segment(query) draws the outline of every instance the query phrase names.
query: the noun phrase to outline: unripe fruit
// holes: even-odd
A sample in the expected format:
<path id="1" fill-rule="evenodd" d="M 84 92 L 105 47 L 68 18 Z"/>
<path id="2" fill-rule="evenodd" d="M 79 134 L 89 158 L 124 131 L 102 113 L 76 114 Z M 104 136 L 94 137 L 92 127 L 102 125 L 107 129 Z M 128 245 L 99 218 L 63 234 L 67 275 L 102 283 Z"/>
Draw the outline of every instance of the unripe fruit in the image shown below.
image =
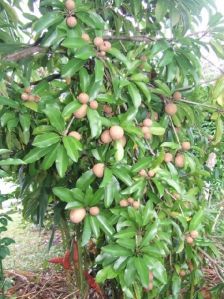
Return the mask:
<path id="1" fill-rule="evenodd" d="M 90 37 L 87 33 L 83 33 L 82 36 L 81 36 L 84 41 L 89 42 L 90 42 Z"/>
<path id="2" fill-rule="evenodd" d="M 111 43 L 107 41 L 104 42 L 99 46 L 100 50 L 106 52 L 110 50 L 111 48 Z"/>
<path id="3" fill-rule="evenodd" d="M 129 205 L 127 200 L 126 199 L 122 199 L 119 204 L 120 204 L 121 207 L 127 207 Z"/>
<path id="4" fill-rule="evenodd" d="M 101 135 L 101 137 L 100 137 L 102 142 L 105 144 L 109 144 L 108 143 L 112 142 L 112 139 L 110 135 L 110 131 L 109 130 L 105 130 Z"/>
<path id="5" fill-rule="evenodd" d="M 183 150 L 186 151 L 190 150 L 191 146 L 190 142 L 186 141 L 181 144 L 183 145 L 181 145 Z"/>
<path id="6" fill-rule="evenodd" d="M 68 26 L 68 27 L 73 28 L 77 25 L 77 21 L 75 17 L 71 16 L 67 18 L 66 22 Z"/>
<path id="7" fill-rule="evenodd" d="M 152 138 L 152 134 L 149 132 L 144 134 L 144 138 L 148 140 Z"/>
<path id="8" fill-rule="evenodd" d="M 168 103 L 170 104 L 166 104 L 165 108 L 165 112 L 169 115 L 172 116 L 176 114 L 177 110 L 177 106 L 173 103 Z"/>
<path id="9" fill-rule="evenodd" d="M 135 209 L 139 209 L 140 205 L 140 202 L 139 201 L 135 201 L 133 202 L 133 206 Z"/>
<path id="10" fill-rule="evenodd" d="M 119 127 L 121 126 L 115 125 L 111 127 L 110 130 L 110 135 L 113 140 L 119 140 L 124 136 L 124 132 L 123 128 Z"/>
<path id="11" fill-rule="evenodd" d="M 104 105 L 103 109 L 106 114 L 108 114 L 112 113 L 112 108 L 108 105 Z"/>
<path id="12" fill-rule="evenodd" d="M 139 175 L 145 177 L 147 177 L 147 173 L 145 169 L 141 169 L 139 172 Z"/>
<path id="13" fill-rule="evenodd" d="M 182 95 L 179 91 L 175 91 L 177 92 L 174 92 L 173 97 L 174 101 L 175 99 L 176 101 L 181 100 L 182 96 Z"/>
<path id="14" fill-rule="evenodd" d="M 120 141 L 122 145 L 122 147 L 126 147 L 125 146 L 127 142 L 126 138 L 124 135 L 120 140 Z"/>
<path id="15" fill-rule="evenodd" d="M 190 232 L 190 236 L 194 239 L 196 239 L 199 235 L 198 231 L 195 230 Z"/>
<path id="16" fill-rule="evenodd" d="M 102 38 L 100 37 L 95 37 L 94 41 L 94 45 L 97 47 L 100 47 L 104 42 Z"/>
<path id="17" fill-rule="evenodd" d="M 21 95 L 21 99 L 25 101 L 28 101 L 29 99 L 29 95 L 26 93 L 22 93 Z"/>
<path id="18" fill-rule="evenodd" d="M 75 8 L 75 4 L 73 0 L 67 0 L 65 3 L 65 5 L 66 9 L 70 10 L 74 10 Z"/>
<path id="19" fill-rule="evenodd" d="M 151 119 L 147 118 L 143 121 L 143 123 L 144 127 L 148 127 L 152 126 L 152 122 L 153 123 Z"/>
<path id="20" fill-rule="evenodd" d="M 83 104 L 78 110 L 74 112 L 74 116 L 78 119 L 84 118 L 86 116 L 87 112 L 87 108 L 88 108 L 87 104 Z"/>
<path id="21" fill-rule="evenodd" d="M 92 169 L 92 170 L 96 177 L 101 178 L 102 178 L 104 174 L 104 170 L 105 166 L 103 163 L 98 163 L 94 165 Z"/>
<path id="22" fill-rule="evenodd" d="M 89 210 L 89 211 L 92 216 L 96 216 L 100 213 L 100 209 L 97 207 L 91 207 Z"/>
<path id="23" fill-rule="evenodd" d="M 148 171 L 148 176 L 150 177 L 154 177 L 155 176 L 155 172 L 153 170 L 149 170 L 151 171 Z"/>
<path id="24" fill-rule="evenodd" d="M 143 126 L 141 129 L 144 134 L 146 134 L 150 133 L 149 128 L 148 126 Z"/>
<path id="25" fill-rule="evenodd" d="M 73 137 L 78 140 L 81 140 L 82 136 L 77 132 L 76 131 L 72 131 L 67 135 Z"/>
<path id="26" fill-rule="evenodd" d="M 94 100 L 95 101 L 91 101 L 90 104 L 90 108 L 94 110 L 96 110 L 98 107 L 98 102 Z"/>
<path id="27" fill-rule="evenodd" d="M 175 157 L 175 163 L 176 167 L 181 168 L 183 168 L 185 164 L 185 160 L 183 155 L 179 154 Z"/>
<path id="28" fill-rule="evenodd" d="M 89 100 L 89 95 L 85 93 L 80 93 L 78 97 L 79 102 L 83 104 L 87 104 Z"/>
<path id="29" fill-rule="evenodd" d="M 173 160 L 173 155 L 170 153 L 165 153 L 164 157 L 164 161 L 167 163 L 174 161 Z"/>
<path id="30" fill-rule="evenodd" d="M 85 218 L 86 214 L 86 210 L 83 208 L 77 208 L 72 210 L 71 210 L 70 214 L 70 218 L 71 222 L 75 223 L 79 223 Z"/>
<path id="31" fill-rule="evenodd" d="M 192 243 L 193 245 L 194 240 L 191 236 L 187 236 L 186 238 L 186 242 L 191 245 Z"/>
<path id="32" fill-rule="evenodd" d="M 134 199 L 130 197 L 127 199 L 129 205 L 133 205 L 134 201 Z"/>
<path id="33" fill-rule="evenodd" d="M 32 91 L 31 87 L 26 87 L 24 90 L 25 93 L 30 94 Z"/>
<path id="34" fill-rule="evenodd" d="M 181 270 L 179 273 L 180 276 L 183 277 L 187 274 L 186 273 L 184 270 Z"/>

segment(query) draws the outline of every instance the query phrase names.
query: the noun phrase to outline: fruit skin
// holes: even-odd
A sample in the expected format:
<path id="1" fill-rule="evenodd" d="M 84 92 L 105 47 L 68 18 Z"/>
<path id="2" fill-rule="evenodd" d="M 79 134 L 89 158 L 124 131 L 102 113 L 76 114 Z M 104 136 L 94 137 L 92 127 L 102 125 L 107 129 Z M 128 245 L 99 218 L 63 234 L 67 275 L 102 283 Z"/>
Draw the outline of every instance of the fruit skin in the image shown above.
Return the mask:
<path id="1" fill-rule="evenodd" d="M 179 273 L 180 276 L 182 277 L 186 276 L 186 272 L 183 270 L 182 269 Z"/>
<path id="2" fill-rule="evenodd" d="M 186 141 L 181 144 L 183 145 L 181 145 L 183 150 L 186 151 L 190 150 L 191 149 L 191 145 L 190 142 Z"/>
<path id="3" fill-rule="evenodd" d="M 102 38 L 100 37 L 95 37 L 94 40 L 94 44 L 96 47 L 100 47 L 100 44 L 101 46 L 104 42 Z"/>
<path id="4" fill-rule="evenodd" d="M 72 0 L 67 0 L 65 3 L 65 7 L 69 10 L 74 10 L 75 8 L 75 2 Z"/>
<path id="5" fill-rule="evenodd" d="M 75 139 L 80 140 L 81 140 L 82 137 L 80 133 L 79 135 L 79 133 L 75 131 L 70 131 L 72 132 L 69 132 L 68 136 L 74 137 Z"/>
<path id="6" fill-rule="evenodd" d="M 24 101 L 28 101 L 29 99 L 29 94 L 25 93 L 22 93 L 21 95 L 21 99 Z"/>
<path id="7" fill-rule="evenodd" d="M 152 138 L 152 134 L 149 132 L 144 134 L 144 138 L 147 139 L 147 140 Z"/>
<path id="8" fill-rule="evenodd" d="M 24 93 L 31 94 L 32 90 L 31 87 L 27 87 L 24 89 Z"/>
<path id="9" fill-rule="evenodd" d="M 175 157 L 175 166 L 179 168 L 183 168 L 185 164 L 185 160 L 183 155 L 179 154 Z"/>
<path id="10" fill-rule="evenodd" d="M 90 42 L 90 37 L 87 33 L 83 33 L 81 37 L 84 41 L 89 42 Z"/>
<path id="11" fill-rule="evenodd" d="M 96 110 L 98 107 L 98 102 L 94 100 L 95 101 L 91 101 L 90 104 L 90 108 L 94 110 Z"/>
<path id="12" fill-rule="evenodd" d="M 121 207 L 127 207 L 129 204 L 127 200 L 126 199 L 122 199 L 119 204 L 120 204 Z"/>
<path id="13" fill-rule="evenodd" d="M 111 43 L 107 41 L 104 42 L 99 46 L 100 50 L 106 52 L 110 50 L 111 48 Z"/>
<path id="14" fill-rule="evenodd" d="M 101 137 L 100 137 L 102 142 L 105 144 L 109 144 L 108 143 L 112 142 L 112 139 L 110 135 L 110 131 L 109 130 L 105 130 L 101 135 Z"/>
<path id="15" fill-rule="evenodd" d="M 139 209 L 140 205 L 140 202 L 136 201 L 134 201 L 133 204 L 132 204 L 135 209 Z"/>
<path id="16" fill-rule="evenodd" d="M 75 223 L 79 223 L 85 218 L 86 214 L 86 210 L 83 208 L 77 208 L 72 210 L 71 210 L 70 214 L 70 218 L 71 222 Z"/>
<path id="17" fill-rule="evenodd" d="M 164 160 L 166 163 L 172 162 L 173 160 L 173 155 L 170 153 L 165 153 Z"/>
<path id="18" fill-rule="evenodd" d="M 150 177 L 154 177 L 155 176 L 155 172 L 153 170 L 149 170 L 151 171 L 148 171 L 148 176 Z"/>
<path id="19" fill-rule="evenodd" d="M 186 242 L 191 245 L 192 243 L 193 245 L 194 240 L 191 236 L 187 236 L 186 238 Z"/>
<path id="20" fill-rule="evenodd" d="M 130 197 L 127 199 L 129 205 L 133 205 L 134 201 L 134 199 Z"/>
<path id="21" fill-rule="evenodd" d="M 124 136 L 124 132 L 123 128 L 119 127 L 121 126 L 114 125 L 116 126 L 112 126 L 110 129 L 110 135 L 113 140 L 119 140 Z"/>
<path id="22" fill-rule="evenodd" d="M 106 114 L 108 114 L 112 113 L 112 108 L 108 105 L 104 105 L 103 109 Z"/>
<path id="23" fill-rule="evenodd" d="M 86 116 L 87 112 L 87 108 L 88 108 L 87 104 L 83 104 L 78 110 L 73 113 L 76 118 L 79 119 L 84 118 Z"/>
<path id="24" fill-rule="evenodd" d="M 139 175 L 143 177 L 147 177 L 147 173 L 145 169 L 141 169 L 139 172 Z"/>
<path id="25" fill-rule="evenodd" d="M 105 51 L 101 51 L 99 52 L 98 53 L 98 57 L 105 57 L 106 56 L 106 52 Z"/>
<path id="26" fill-rule="evenodd" d="M 149 281 L 152 282 L 154 277 L 153 272 L 150 271 L 149 274 Z"/>
<path id="27" fill-rule="evenodd" d="M 105 166 L 103 163 L 98 163 L 94 165 L 92 169 L 92 170 L 96 177 L 101 178 L 102 178 L 104 174 L 104 170 Z"/>
<path id="28" fill-rule="evenodd" d="M 68 27 L 73 28 L 77 25 L 77 21 L 75 17 L 71 16 L 66 19 L 66 24 L 67 22 Z"/>
<path id="29" fill-rule="evenodd" d="M 190 234 L 190 235 L 192 239 L 196 239 L 199 235 L 198 231 L 194 230 L 195 231 L 191 231 Z"/>
<path id="30" fill-rule="evenodd" d="M 143 121 L 143 123 L 144 127 L 148 127 L 152 126 L 152 122 L 153 123 L 151 119 L 147 118 Z"/>
<path id="31" fill-rule="evenodd" d="M 143 126 L 141 129 L 144 134 L 146 134 L 150 133 L 149 128 L 148 126 Z"/>
<path id="32" fill-rule="evenodd" d="M 127 142 L 126 137 L 124 136 L 119 140 L 121 143 L 123 148 L 124 146 L 125 148 L 125 146 Z"/>
<path id="33" fill-rule="evenodd" d="M 78 97 L 79 102 L 83 104 L 87 104 L 89 100 L 89 95 L 85 93 L 80 93 Z"/>
<path id="34" fill-rule="evenodd" d="M 176 114 L 177 110 L 177 106 L 173 103 L 170 103 L 166 104 L 165 108 L 165 112 L 169 115 L 172 116 Z"/>
<path id="35" fill-rule="evenodd" d="M 97 207 L 91 207 L 89 210 L 89 211 L 92 216 L 96 216 L 100 213 L 100 209 Z"/>
<path id="36" fill-rule="evenodd" d="M 182 95 L 179 91 L 175 91 L 177 92 L 174 92 L 173 97 L 174 101 L 175 99 L 176 101 L 181 100 L 182 96 Z"/>

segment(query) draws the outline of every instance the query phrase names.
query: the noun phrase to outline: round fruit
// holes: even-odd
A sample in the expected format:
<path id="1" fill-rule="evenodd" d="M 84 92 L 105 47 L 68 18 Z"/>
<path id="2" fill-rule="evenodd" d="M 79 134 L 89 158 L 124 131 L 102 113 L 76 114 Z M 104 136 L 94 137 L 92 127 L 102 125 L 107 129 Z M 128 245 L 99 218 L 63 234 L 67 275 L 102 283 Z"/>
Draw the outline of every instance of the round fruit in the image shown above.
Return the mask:
<path id="1" fill-rule="evenodd" d="M 73 0 L 67 0 L 65 3 L 65 7 L 69 10 L 74 10 L 75 8 L 75 4 Z"/>
<path id="2" fill-rule="evenodd" d="M 179 154 L 175 157 L 175 163 L 176 167 L 181 168 L 183 168 L 185 164 L 185 160 L 183 155 Z"/>
<path id="3" fill-rule="evenodd" d="M 22 93 L 21 95 L 21 99 L 25 101 L 29 100 L 29 95 L 26 93 Z"/>
<path id="4" fill-rule="evenodd" d="M 29 95 L 28 100 L 28 101 L 32 102 L 36 102 L 37 100 L 36 96 L 32 95 Z"/>
<path id="5" fill-rule="evenodd" d="M 182 96 L 182 95 L 179 91 L 175 91 L 177 92 L 174 92 L 173 97 L 174 101 L 175 99 L 176 101 L 181 100 Z"/>
<path id="6" fill-rule="evenodd" d="M 110 131 L 109 130 L 105 130 L 101 135 L 101 137 L 100 137 L 102 142 L 105 144 L 109 144 L 108 143 L 112 142 L 112 139 L 110 135 Z"/>
<path id="7" fill-rule="evenodd" d="M 25 93 L 30 94 L 32 91 L 31 87 L 26 87 L 24 90 Z"/>
<path id="8" fill-rule="evenodd" d="M 186 238 L 186 242 L 191 245 L 192 243 L 193 245 L 194 240 L 191 236 L 187 236 Z"/>
<path id="9" fill-rule="evenodd" d="M 34 97 L 34 101 L 37 102 L 41 101 L 40 100 L 40 97 L 37 95 L 32 96 Z"/>
<path id="10" fill-rule="evenodd" d="M 134 201 L 134 199 L 130 197 L 127 199 L 129 205 L 133 205 Z"/>
<path id="11" fill-rule="evenodd" d="M 122 199 L 119 204 L 120 204 L 121 207 L 127 207 L 129 204 L 127 200 L 126 199 Z"/>
<path id="12" fill-rule="evenodd" d="M 141 129 L 144 134 L 146 134 L 150 133 L 149 128 L 148 126 L 143 126 Z"/>
<path id="13" fill-rule="evenodd" d="M 153 123 L 151 119 L 147 118 L 143 121 L 143 125 L 146 127 L 148 127 L 152 126 L 152 122 Z"/>
<path id="14" fill-rule="evenodd" d="M 198 231 L 195 230 L 190 232 L 190 236 L 194 239 L 196 239 L 199 235 Z"/>
<path id="15" fill-rule="evenodd" d="M 80 93 L 78 97 L 79 102 L 83 104 L 87 104 L 89 100 L 89 95 L 85 93 Z"/>
<path id="16" fill-rule="evenodd" d="M 86 214 L 86 210 L 83 208 L 77 208 L 72 210 L 71 210 L 70 214 L 70 218 L 71 222 L 75 223 L 79 223 L 85 218 Z"/>
<path id="17" fill-rule="evenodd" d="M 71 16 L 67 18 L 66 22 L 68 26 L 68 27 L 73 28 L 77 25 L 77 21 L 75 17 Z"/>
<path id="18" fill-rule="evenodd" d="M 96 216 L 100 213 L 100 209 L 97 207 L 91 207 L 89 210 L 89 211 L 92 216 Z"/>
<path id="19" fill-rule="evenodd" d="M 87 112 L 87 108 L 88 108 L 87 104 L 83 104 L 78 110 L 74 112 L 74 116 L 78 119 L 80 119 L 86 116 Z"/>
<path id="20" fill-rule="evenodd" d="M 111 127 L 110 130 L 110 135 L 113 140 L 119 140 L 124 136 L 124 132 L 123 128 L 119 127 L 121 126 L 115 125 Z"/>
<path id="21" fill-rule="evenodd" d="M 81 36 L 84 41 L 89 42 L 90 42 L 90 37 L 87 33 L 83 33 L 82 36 Z"/>
<path id="22" fill-rule="evenodd" d="M 152 282 L 154 277 L 153 272 L 150 271 L 149 274 L 149 281 Z"/>
<path id="23" fill-rule="evenodd" d="M 99 50 L 106 52 L 110 50 L 111 48 L 111 43 L 107 41 L 106 41 L 102 43 L 99 48 L 101 49 Z"/>
<path id="24" fill-rule="evenodd" d="M 186 141 L 182 143 L 182 148 L 185 152 L 186 151 L 190 150 L 191 146 L 190 142 Z"/>
<path id="25" fill-rule="evenodd" d="M 97 176 L 95 177 L 102 178 L 104 174 L 104 170 L 105 166 L 103 163 L 98 163 L 94 165 L 92 169 L 93 173 Z"/>
<path id="26" fill-rule="evenodd" d="M 155 176 L 155 172 L 153 170 L 149 170 L 151 171 L 148 171 L 148 176 L 150 177 L 154 177 Z"/>
<path id="27" fill-rule="evenodd" d="M 141 169 L 139 172 L 139 175 L 145 177 L 147 177 L 147 173 L 145 169 Z"/>
<path id="28" fill-rule="evenodd" d="M 165 108 L 165 112 L 169 115 L 172 116 L 176 114 L 177 110 L 177 106 L 173 103 L 168 103 L 170 104 L 166 104 Z"/>
<path id="29" fill-rule="evenodd" d="M 173 155 L 170 153 L 165 153 L 164 160 L 166 163 L 172 162 L 173 160 Z"/>
<path id="30" fill-rule="evenodd" d="M 133 206 L 135 209 L 139 209 L 140 205 L 140 202 L 139 201 L 135 201 L 133 202 Z"/>
<path id="31" fill-rule="evenodd" d="M 98 53 L 98 57 L 105 57 L 106 56 L 106 52 L 105 51 L 101 51 L 99 52 Z"/>
<path id="32" fill-rule="evenodd" d="M 108 105 L 104 105 L 103 109 L 106 114 L 108 114 L 112 113 L 112 108 Z"/>
<path id="33" fill-rule="evenodd" d="M 147 140 L 152 138 L 152 134 L 149 132 L 144 134 L 144 138 L 147 139 Z"/>
<path id="34" fill-rule="evenodd" d="M 180 276 L 183 277 L 187 274 L 186 273 L 184 270 L 181 270 L 179 273 Z"/>
<path id="35" fill-rule="evenodd" d="M 98 107 L 98 102 L 94 100 L 95 101 L 91 101 L 90 104 L 90 108 L 94 110 L 96 110 Z"/>
<path id="36" fill-rule="evenodd" d="M 122 145 L 122 147 L 126 147 L 125 146 L 127 142 L 126 138 L 124 135 L 120 140 L 120 141 Z"/>
<path id="37" fill-rule="evenodd" d="M 75 139 L 80 140 L 81 140 L 82 137 L 80 133 L 79 135 L 79 133 L 75 131 L 70 131 L 72 132 L 69 132 L 68 136 L 74 137 Z"/>
<path id="38" fill-rule="evenodd" d="M 94 41 L 94 45 L 97 47 L 100 47 L 104 42 L 102 38 L 100 37 L 95 37 Z"/>

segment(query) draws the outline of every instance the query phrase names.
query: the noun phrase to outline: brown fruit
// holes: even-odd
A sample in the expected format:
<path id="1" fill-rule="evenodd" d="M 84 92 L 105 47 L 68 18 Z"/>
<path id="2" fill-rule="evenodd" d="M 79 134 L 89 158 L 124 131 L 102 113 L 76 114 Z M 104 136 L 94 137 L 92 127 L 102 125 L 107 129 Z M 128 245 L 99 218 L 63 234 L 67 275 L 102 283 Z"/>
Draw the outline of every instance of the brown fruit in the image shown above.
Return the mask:
<path id="1" fill-rule="evenodd" d="M 92 216 L 96 216 L 100 213 L 100 209 L 97 207 L 91 207 L 89 210 L 89 211 Z"/>
<path id="2" fill-rule="evenodd" d="M 122 147 L 126 147 L 125 146 L 127 142 L 126 138 L 124 135 L 120 140 L 120 141 L 122 145 Z"/>
<path id="3" fill-rule="evenodd" d="M 72 0 L 67 0 L 65 3 L 65 5 L 66 9 L 70 10 L 74 10 L 75 8 L 75 2 Z"/>
<path id="4" fill-rule="evenodd" d="M 129 205 L 133 205 L 134 201 L 134 199 L 130 197 L 127 199 Z"/>
<path id="5" fill-rule="evenodd" d="M 102 38 L 100 37 L 95 37 L 94 41 L 94 45 L 97 47 L 100 47 L 104 42 Z"/>
<path id="6" fill-rule="evenodd" d="M 139 175 L 143 177 L 147 177 L 147 173 L 145 169 L 141 169 L 139 172 Z"/>
<path id="7" fill-rule="evenodd" d="M 152 282 L 154 277 L 153 272 L 150 271 L 149 274 L 149 281 Z"/>
<path id="8" fill-rule="evenodd" d="M 166 104 L 165 108 L 165 112 L 169 115 L 172 116 L 176 114 L 177 110 L 177 106 L 173 103 L 170 103 Z"/>
<path id="9" fill-rule="evenodd" d="M 183 155 L 182 154 L 178 154 L 175 158 L 175 163 L 176 167 L 181 168 L 183 168 L 185 164 L 185 159 Z"/>
<path id="10" fill-rule="evenodd" d="M 150 133 L 149 128 L 148 126 L 143 126 L 141 129 L 143 133 L 143 134 L 147 134 Z"/>
<path id="11" fill-rule="evenodd" d="M 104 174 L 104 170 L 105 166 L 103 163 L 98 163 L 94 165 L 92 169 L 92 170 L 96 177 L 101 178 L 102 178 Z"/>
<path id="12" fill-rule="evenodd" d="M 126 199 L 122 199 L 119 204 L 120 204 L 121 207 L 127 207 L 129 205 L 127 200 Z"/>
<path id="13" fill-rule="evenodd" d="M 148 176 L 150 177 L 154 177 L 155 176 L 155 172 L 153 170 L 149 170 L 151 171 L 148 171 Z"/>
<path id="14" fill-rule="evenodd" d="M 98 53 L 98 57 L 105 57 L 106 56 L 106 52 L 105 51 L 101 51 L 99 52 Z"/>
<path id="15" fill-rule="evenodd" d="M 111 43 L 107 41 L 104 42 L 99 46 L 100 50 L 106 52 L 110 50 L 111 48 Z"/>
<path id="16" fill-rule="evenodd" d="M 37 95 L 32 96 L 34 97 L 34 101 L 37 102 L 41 101 L 40 100 L 40 97 Z"/>
<path id="17" fill-rule="evenodd" d="M 87 104 L 83 104 L 78 110 L 73 113 L 76 118 L 79 119 L 84 118 L 86 116 L 87 112 L 87 108 L 88 108 Z"/>
<path id="18" fill-rule="evenodd" d="M 25 93 L 30 94 L 31 94 L 32 90 L 31 87 L 26 87 L 24 90 Z"/>
<path id="19" fill-rule="evenodd" d="M 194 239 L 196 239 L 199 235 L 198 231 L 195 230 L 190 232 L 190 236 Z"/>
<path id="20" fill-rule="evenodd" d="M 152 122 L 153 123 L 151 119 L 147 118 L 143 121 L 143 123 L 144 127 L 148 127 L 152 126 Z"/>
<path id="21" fill-rule="evenodd" d="M 79 133 L 75 131 L 70 131 L 72 132 L 69 132 L 68 136 L 74 137 L 75 139 L 80 140 L 81 140 L 82 137 L 80 133 L 79 135 Z"/>
<path id="22" fill-rule="evenodd" d="M 183 150 L 186 151 L 190 150 L 191 146 L 190 142 L 186 141 L 181 144 L 183 145 L 181 145 Z"/>
<path id="23" fill-rule="evenodd" d="M 115 125 L 111 127 L 110 130 L 110 135 L 113 140 L 119 140 L 124 136 L 124 132 L 123 128 L 119 127 L 121 126 Z"/>
<path id="24" fill-rule="evenodd" d="M 110 135 L 110 131 L 109 130 L 105 130 L 101 135 L 101 137 L 100 137 L 102 142 L 105 144 L 109 144 L 108 143 L 112 142 L 112 139 Z"/>
<path id="25" fill-rule="evenodd" d="M 80 93 L 78 97 L 79 102 L 83 104 L 87 104 L 89 100 L 89 95 L 85 93 Z"/>
<path id="26" fill-rule="evenodd" d="M 40 96 L 30 95 L 29 94 L 28 101 L 33 102 L 38 102 L 40 98 L 38 97 Z"/>
<path id="27" fill-rule="evenodd" d="M 21 99 L 24 101 L 28 101 L 29 99 L 29 95 L 26 93 L 22 93 L 21 95 Z"/>
<path id="28" fill-rule="evenodd" d="M 194 240 L 191 236 L 187 236 L 186 238 L 186 242 L 191 245 L 192 243 L 193 245 Z"/>
<path id="29" fill-rule="evenodd" d="M 66 84 L 69 85 L 71 84 L 71 78 L 70 77 L 66 77 L 65 81 L 66 79 Z"/>
<path id="30" fill-rule="evenodd" d="M 144 134 L 144 138 L 148 140 L 152 138 L 152 134 L 149 132 Z"/>
<path id="31" fill-rule="evenodd" d="M 71 16 L 67 18 L 66 22 L 68 26 L 68 27 L 73 28 L 77 25 L 77 21 L 75 17 Z"/>
<path id="32" fill-rule="evenodd" d="M 176 101 L 181 100 L 182 96 L 182 95 L 179 91 L 175 91 L 177 92 L 174 92 L 173 97 L 174 101 L 175 99 Z"/>
<path id="33" fill-rule="evenodd" d="M 70 214 L 70 218 L 71 222 L 75 223 L 79 223 L 85 218 L 86 214 L 86 210 L 83 208 L 77 208 L 72 210 L 71 210 Z"/>
<path id="34" fill-rule="evenodd" d="M 106 114 L 108 114 L 112 113 L 112 108 L 108 105 L 104 105 L 103 109 Z"/>
<path id="35" fill-rule="evenodd" d="M 90 104 L 90 108 L 94 110 L 96 110 L 98 107 L 98 102 L 94 100 L 95 101 L 91 101 Z"/>
<path id="36" fill-rule="evenodd" d="M 180 270 L 179 275 L 182 277 L 186 276 L 186 272 L 184 270 Z"/>
<path id="37" fill-rule="evenodd" d="M 140 205 L 140 202 L 138 201 L 134 201 L 133 204 L 132 204 L 135 209 L 139 209 Z"/>
<path id="38" fill-rule="evenodd" d="M 164 160 L 166 163 L 172 162 L 173 160 L 173 155 L 170 153 L 165 153 Z"/>
<path id="39" fill-rule="evenodd" d="M 81 36 L 84 41 L 89 42 L 90 42 L 90 37 L 87 33 L 83 33 L 82 36 Z"/>

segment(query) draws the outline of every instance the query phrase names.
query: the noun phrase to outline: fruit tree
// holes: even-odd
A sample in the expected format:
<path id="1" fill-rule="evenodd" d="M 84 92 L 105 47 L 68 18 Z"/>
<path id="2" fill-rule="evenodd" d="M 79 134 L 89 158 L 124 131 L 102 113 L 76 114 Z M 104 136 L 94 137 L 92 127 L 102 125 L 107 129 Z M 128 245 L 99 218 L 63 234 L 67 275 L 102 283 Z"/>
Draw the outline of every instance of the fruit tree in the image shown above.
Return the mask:
<path id="1" fill-rule="evenodd" d="M 209 153 L 222 141 L 224 102 L 224 79 L 222 75 L 211 83 L 206 81 L 200 60 L 210 52 L 224 59 L 223 44 L 224 17 L 216 11 L 214 0 L 104 0 L 51 0 L 31 1 L 5 0 L 0 2 L 0 50 L 1 60 L 0 64 L 1 162 L 1 176 L 13 176 L 20 183 L 20 194 L 23 204 L 23 216 L 42 226 L 46 215 L 52 223 L 53 230 L 60 228 L 68 251 L 65 270 L 75 274 L 74 284 L 80 291 L 80 298 L 83 298 L 88 283 L 104 296 L 109 293 L 115 298 L 202 298 L 203 266 L 206 259 L 216 253 L 214 245 L 209 241 L 210 223 L 206 215 L 206 201 L 204 197 L 204 182 L 210 174 L 205 164 Z M 204 132 L 202 124 L 207 118 L 217 126 L 213 138 Z M 206 29 L 198 30 L 202 8 L 209 18 Z M 74 248 L 77 256 L 73 259 L 69 254 Z"/>

